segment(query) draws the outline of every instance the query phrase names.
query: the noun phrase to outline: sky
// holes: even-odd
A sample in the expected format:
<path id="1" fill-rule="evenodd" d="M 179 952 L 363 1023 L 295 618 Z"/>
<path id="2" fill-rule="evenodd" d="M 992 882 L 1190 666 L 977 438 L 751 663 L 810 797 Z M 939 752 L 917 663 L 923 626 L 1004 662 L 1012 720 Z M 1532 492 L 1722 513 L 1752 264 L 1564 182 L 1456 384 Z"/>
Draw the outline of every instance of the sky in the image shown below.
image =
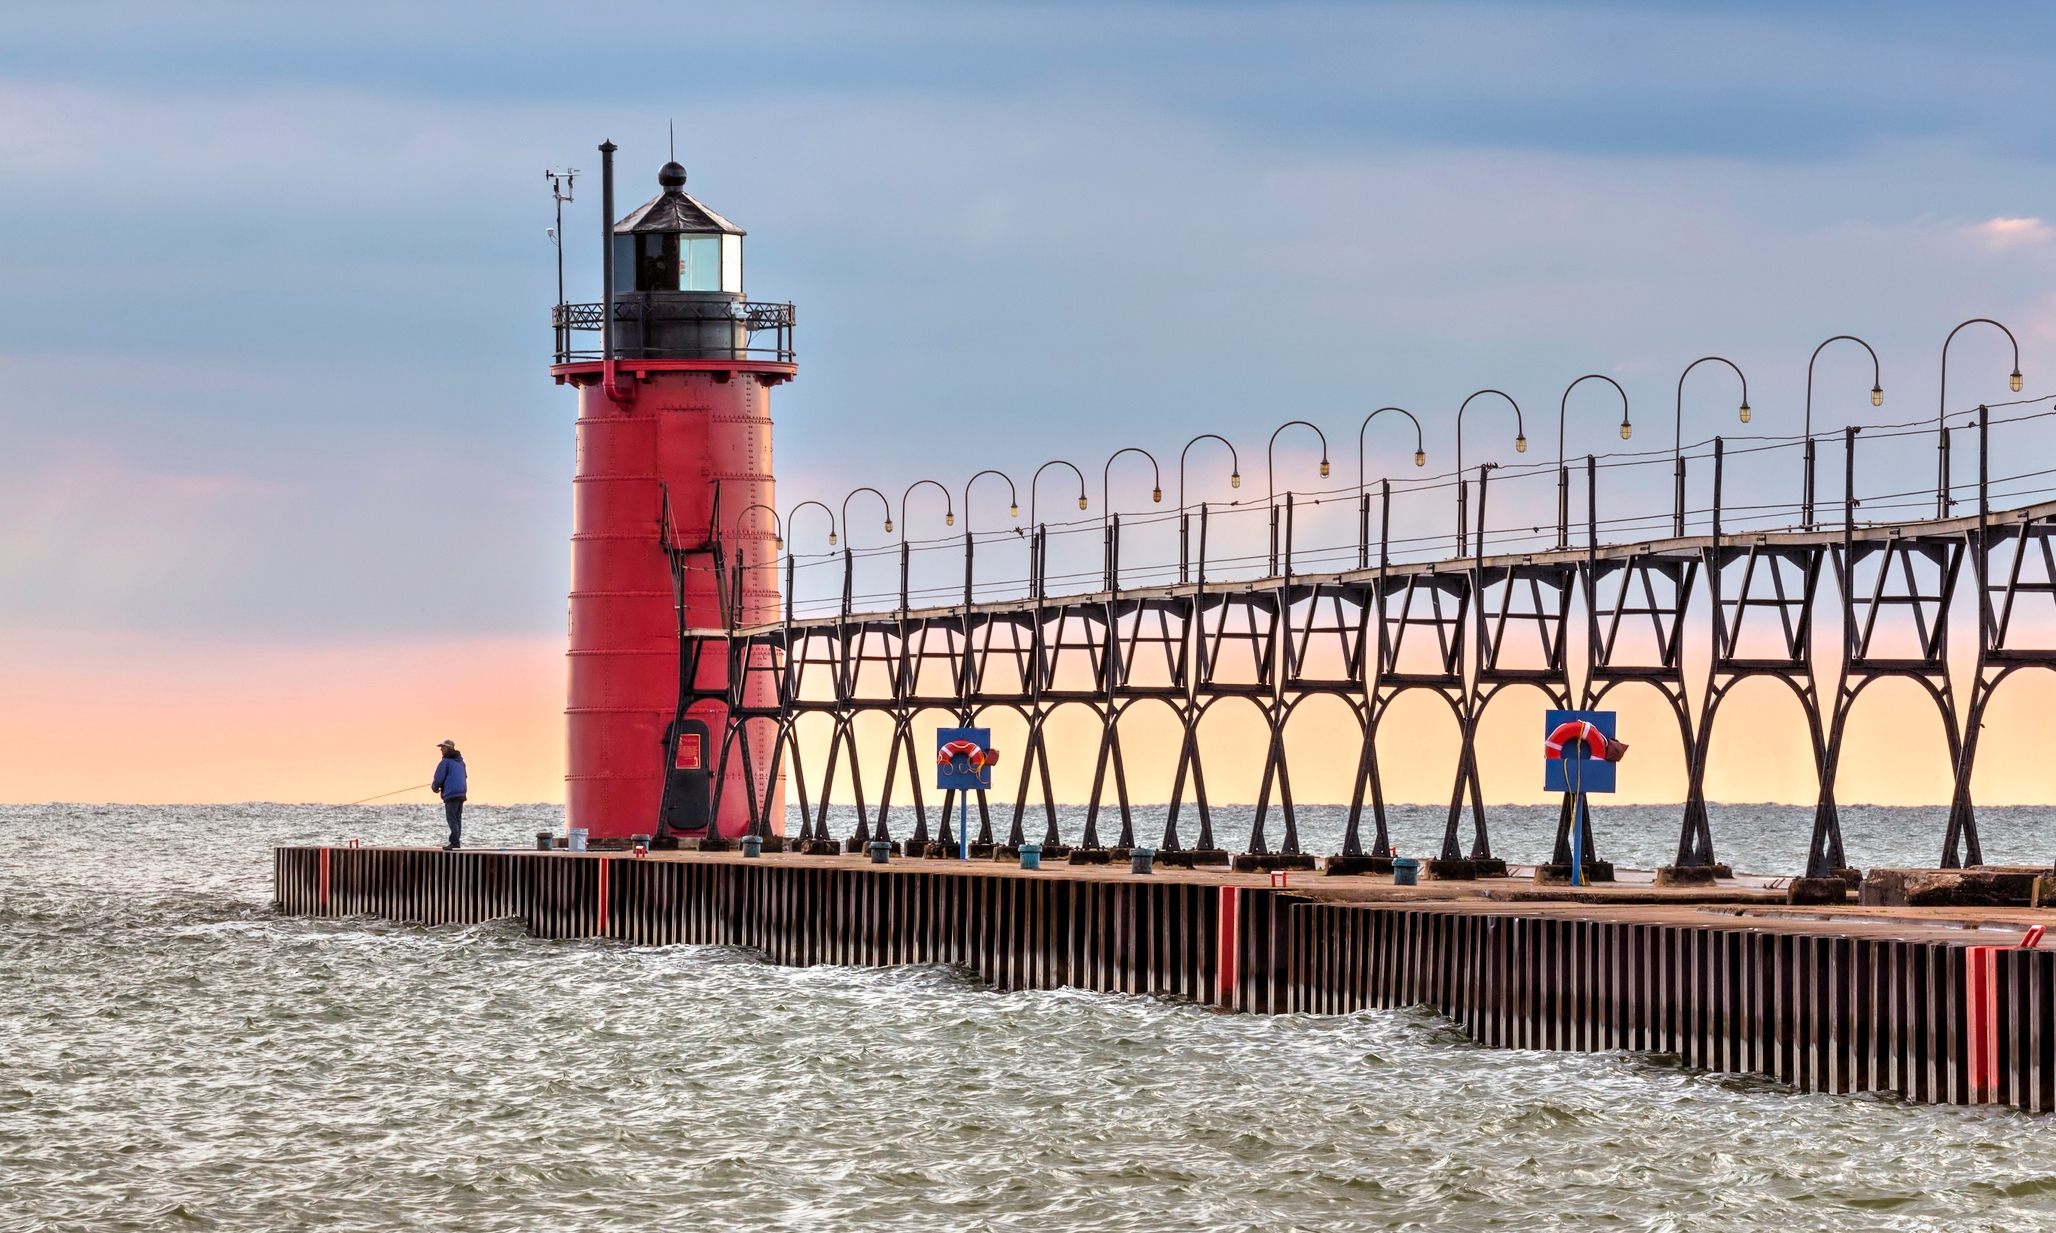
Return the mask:
<path id="1" fill-rule="evenodd" d="M 1377 405 L 1413 409 L 1436 475 L 1451 468 L 1455 407 L 1482 387 L 1511 393 L 1538 458 L 1553 449 L 1551 399 L 1584 372 L 1621 383 L 1644 449 L 1726 433 L 1797 434 L 1813 346 L 1845 332 L 1876 348 L 1886 407 L 1869 407 L 1870 361 L 1847 343 L 1821 355 L 1812 410 L 1817 426 L 1934 415 L 1941 341 L 1964 318 L 1996 317 L 2017 336 L 2028 397 L 2056 390 L 2055 11 L 2032 4 L 355 4 L 347 6 L 88 3 L 0 5 L 0 629 L 0 800 L 351 800 L 425 780 L 438 738 L 466 744 L 485 800 L 561 800 L 563 651 L 573 400 L 547 376 L 556 270 L 545 168 L 584 169 L 565 219 L 568 295 L 597 298 L 597 143 L 618 142 L 623 211 L 652 193 L 671 123 L 695 195 L 747 229 L 749 295 L 797 304 L 800 379 L 774 392 L 781 505 L 939 479 L 1072 458 L 1092 477 L 1118 447 L 1144 446 L 1168 467 L 1187 437 L 1215 431 L 1235 441 L 1247 483 L 1234 493 L 1195 451 L 1192 500 L 1249 499 L 1271 429 L 1292 418 L 1319 425 L 1347 482 L 1351 430 Z M 1939 800 L 1947 775 L 1895 759 L 1888 713 L 1863 719 L 1846 800 Z M 2009 397 L 2004 337 L 1978 327 L 1951 350 L 1951 409 Z M 1911 492 L 1934 482 L 1930 438 L 1864 445 L 1866 491 Z M 1733 461 L 1734 501 L 1790 501 L 1798 463 L 1791 452 Z M 1608 510 L 1662 516 L 1671 483 L 1666 464 L 1608 476 Z M 1623 448 L 1594 382 L 1572 399 L 1569 453 Z M 1810 799 L 1810 776 L 1789 766 L 1716 785 L 1730 799 Z M 1465 426 L 1466 465 L 1506 453 L 1504 411 L 1475 405 Z M 1387 420 L 1371 428 L 1368 474 L 1406 474 L 1412 443 Z M 1314 489 L 1312 442 L 1300 429 L 1278 440 L 1279 486 Z M 1745 371 L 1755 420 L 1741 428 L 1731 379 L 1701 367 L 1679 402 L 1678 371 L 1712 353 Z M 1554 505 L 1545 480 L 1507 487 L 1507 517 L 1544 523 Z M 1423 494 L 1394 515 L 1416 534 L 1448 531 L 1447 499 Z M 2027 773 L 1980 780 L 1985 799 L 2044 800 L 2050 787 Z M 1114 473 L 1116 509 L 1150 510 L 1134 457 Z M 2032 425 L 1999 443 L 2016 472 L 2040 467 Z M 1436 800 L 1447 784 L 1400 768 L 1397 795 Z M 1536 797 L 1512 769 L 1487 778 L 1501 799 Z M 980 489 L 981 526 L 1007 525 L 997 490 Z M 1146 527 L 1127 560 L 1169 551 Z M 1840 500 L 1839 451 L 1821 489 Z"/>

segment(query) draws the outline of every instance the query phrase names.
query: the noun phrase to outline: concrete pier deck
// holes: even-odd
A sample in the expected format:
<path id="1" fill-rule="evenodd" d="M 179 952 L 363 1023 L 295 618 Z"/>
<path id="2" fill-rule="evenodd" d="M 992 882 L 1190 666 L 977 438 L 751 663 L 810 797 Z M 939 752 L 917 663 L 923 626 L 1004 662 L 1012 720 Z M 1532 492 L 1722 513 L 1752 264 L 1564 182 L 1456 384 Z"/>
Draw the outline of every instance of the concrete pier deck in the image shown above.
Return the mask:
<path id="1" fill-rule="evenodd" d="M 1676 1056 L 1687 1066 L 1768 1076 L 1809 1091 L 1889 1091 L 1936 1103 L 2003 1103 L 2041 1112 L 2056 1106 L 2056 950 L 2018 950 L 2023 932 L 2056 912 L 2020 908 L 1790 907 L 1780 891 L 1736 885 L 1549 887 L 1507 877 L 1394 886 L 1389 877 L 1258 873 L 1059 864 L 1034 872 L 998 862 L 785 854 L 653 853 L 292 847 L 275 851 L 277 908 L 289 914 L 378 917 L 438 925 L 518 916 L 540 938 L 607 937 L 650 946 L 683 943 L 749 946 L 780 965 L 955 963 L 1001 989 L 1070 987 L 1180 997 L 1234 1011 L 1341 1014 L 1372 1007 L 1435 1006 L 1482 1044 L 1516 1048 L 1643 1051 Z"/>

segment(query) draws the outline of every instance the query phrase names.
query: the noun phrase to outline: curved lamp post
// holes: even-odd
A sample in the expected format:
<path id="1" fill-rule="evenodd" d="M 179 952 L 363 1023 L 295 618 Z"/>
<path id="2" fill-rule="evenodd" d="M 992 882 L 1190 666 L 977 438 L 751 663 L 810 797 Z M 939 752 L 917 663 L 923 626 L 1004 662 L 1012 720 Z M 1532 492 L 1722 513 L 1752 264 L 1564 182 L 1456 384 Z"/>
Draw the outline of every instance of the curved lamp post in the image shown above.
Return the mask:
<path id="1" fill-rule="evenodd" d="M 1274 449 L 1276 437 L 1287 428 L 1297 425 L 1304 426 L 1316 432 L 1321 442 L 1320 477 L 1329 477 L 1331 471 L 1325 434 L 1316 425 L 1304 420 L 1293 420 L 1281 425 L 1272 433 L 1267 446 L 1267 482 L 1271 521 L 1271 532 L 1270 573 L 1275 576 L 1278 572 L 1279 538 L 1278 518 L 1276 505 Z M 1289 559 L 1289 543 L 1286 551 Z"/>
<path id="2" fill-rule="evenodd" d="M 993 469 L 985 469 L 975 474 L 966 482 L 963 492 L 966 507 L 965 554 L 965 602 L 967 610 L 973 601 L 973 563 L 974 541 L 971 522 L 972 506 L 970 500 L 971 490 L 977 479 L 990 475 L 998 476 L 1009 484 L 1010 496 L 1009 516 L 1018 520 L 1018 497 L 1012 480 L 1004 472 Z"/>
<path id="3" fill-rule="evenodd" d="M 739 541 L 744 520 L 752 511 L 763 510 L 772 517 L 774 525 L 774 554 L 771 566 L 775 579 L 776 559 L 775 554 L 784 549 L 783 525 L 774 507 L 763 503 L 752 503 L 738 512 L 733 524 L 735 542 L 735 576 L 731 623 L 738 626 L 743 622 L 742 602 L 746 570 L 752 567 L 745 564 L 745 558 Z"/>
<path id="4" fill-rule="evenodd" d="M 1569 393 L 1586 380 L 1601 380 L 1614 387 L 1622 400 L 1623 418 L 1618 429 L 1623 440 L 1631 439 L 1632 433 L 1628 397 L 1616 381 L 1602 374 L 1588 374 L 1573 381 L 1566 389 L 1560 401 L 1559 420 L 1559 515 L 1557 549 L 1566 549 L 1568 545 L 1569 482 L 1565 458 L 1565 420 Z"/>
<path id="5" fill-rule="evenodd" d="M 2014 364 L 2009 377 L 2010 390 L 2020 392 L 2024 384 L 2020 370 L 2018 344 L 2010 330 L 1999 322 L 1986 318 L 1974 318 L 1961 323 L 1952 330 L 1945 341 L 1942 351 L 1939 404 L 1937 421 L 1938 451 L 1937 518 L 1947 518 L 1950 503 L 1950 482 L 1949 441 L 1945 424 L 1948 349 L 1956 334 L 1969 325 L 1982 323 L 1994 326 L 2006 335 L 2013 349 Z"/>
<path id="6" fill-rule="evenodd" d="M 1517 423 L 1516 452 L 1525 452 L 1528 443 L 1524 433 L 1524 420 L 1517 403 L 1508 395 L 1498 389 L 1483 389 L 1475 392 L 1464 400 L 1459 408 L 1456 427 L 1456 447 L 1458 512 L 1457 529 L 1457 553 L 1460 557 L 1464 551 L 1464 542 L 1467 537 L 1467 487 L 1463 475 L 1462 453 L 1463 449 L 1462 425 L 1464 411 L 1475 398 L 1488 394 L 1496 395 L 1506 401 L 1515 411 Z M 1481 546 L 1483 531 L 1482 524 L 1479 530 Z"/>
<path id="7" fill-rule="evenodd" d="M 809 500 L 801 503 L 788 512 L 784 520 L 787 525 L 791 525 L 796 519 L 800 511 L 809 506 L 821 508 L 830 520 L 830 529 L 827 543 L 831 547 L 835 547 L 838 542 L 835 513 L 819 500 Z"/>
<path id="8" fill-rule="evenodd" d="M 1040 475 L 1049 467 L 1061 465 L 1073 471 L 1079 482 L 1078 507 L 1081 511 L 1088 508 L 1087 496 L 1082 474 L 1076 466 L 1068 461 L 1059 459 L 1047 462 L 1038 468 L 1031 480 L 1031 528 L 1037 526 L 1037 493 Z"/>
<path id="9" fill-rule="evenodd" d="M 878 498 L 885 510 L 884 531 L 889 535 L 894 529 L 891 504 L 881 491 L 866 485 L 853 490 L 846 496 L 842 504 L 842 524 L 845 531 L 852 529 L 848 514 L 848 504 L 858 493 L 869 492 Z M 843 546 L 844 569 L 841 608 L 842 613 L 847 616 L 851 610 L 853 595 L 853 544 Z"/>
<path id="10" fill-rule="evenodd" d="M 1071 470 L 1079 482 L 1078 507 L 1081 511 L 1088 509 L 1088 501 L 1082 472 L 1070 461 L 1058 459 L 1042 464 L 1031 479 L 1031 557 L 1030 566 L 1031 592 L 1039 599 L 1043 592 L 1042 581 L 1046 539 L 1046 532 L 1037 519 L 1037 499 L 1040 475 L 1051 466 L 1063 466 Z"/>
<path id="11" fill-rule="evenodd" d="M 1162 499 L 1160 468 L 1154 456 L 1141 447 L 1124 447 L 1110 456 L 1103 468 L 1102 507 L 1104 589 L 1111 591 L 1118 586 L 1118 528 L 1109 521 L 1112 516 L 1109 490 L 1111 463 L 1126 453 L 1139 453 L 1151 462 L 1153 471 L 1152 501 L 1159 504 Z"/>
<path id="12" fill-rule="evenodd" d="M 1009 516 L 1018 519 L 1018 500 L 1013 481 L 1004 472 L 994 469 L 986 469 L 974 474 L 965 484 L 963 494 L 966 506 L 966 535 L 971 534 L 971 513 L 972 507 L 969 499 L 972 487 L 978 479 L 988 475 L 998 476 L 1009 484 L 1010 496 Z"/>
<path id="13" fill-rule="evenodd" d="M 836 547 L 837 541 L 835 513 L 819 500 L 807 500 L 789 510 L 784 519 L 785 526 L 792 525 L 801 511 L 810 506 L 822 509 L 830 521 L 828 544 L 830 548 Z M 794 554 L 787 552 L 785 602 L 787 622 L 791 621 L 794 612 L 796 583 Z"/>
<path id="14" fill-rule="evenodd" d="M 1874 383 L 1870 393 L 1872 406 L 1881 406 L 1883 401 L 1879 363 L 1875 352 L 1867 342 L 1855 336 L 1838 335 L 1821 342 L 1809 360 L 1803 433 L 1804 447 L 1804 468 L 1802 498 L 1802 530 L 1812 530 L 1814 525 L 1816 444 L 1810 429 L 1811 402 L 1815 362 L 1823 349 L 1834 341 L 1847 340 L 1862 346 L 1869 355 L 1873 362 Z"/>
<path id="15" fill-rule="evenodd" d="M 1370 422 L 1385 412 L 1392 411 L 1403 415 L 1414 425 L 1416 436 L 1415 467 L 1425 467 L 1426 460 L 1421 427 L 1418 420 L 1410 412 L 1395 406 L 1384 406 L 1375 410 L 1365 417 L 1359 428 L 1359 569 L 1368 567 L 1368 522 L 1369 506 L 1366 492 L 1364 452 L 1365 444 L 1365 432 Z M 1390 480 L 1382 480 L 1384 508 L 1387 522 L 1389 518 Z"/>
<path id="16" fill-rule="evenodd" d="M 894 527 L 891 504 L 882 492 L 872 487 L 865 486 L 852 490 L 845 498 L 842 504 L 842 524 L 846 531 L 851 526 L 848 514 L 848 504 L 858 493 L 869 492 L 878 497 L 885 509 L 884 531 L 888 534 L 892 533 Z"/>
<path id="17" fill-rule="evenodd" d="M 1137 453 L 1150 460 L 1153 470 L 1153 480 L 1152 501 L 1159 504 L 1162 499 L 1160 472 L 1157 461 L 1148 451 L 1139 447 L 1125 447 L 1112 454 L 1103 468 L 1103 479 L 1102 494 L 1103 500 L 1102 521 L 1105 526 L 1110 514 L 1109 482 L 1111 463 L 1126 453 Z"/>
<path id="18" fill-rule="evenodd" d="M 774 523 L 774 551 L 784 550 L 784 541 L 783 524 L 774 507 L 763 503 L 753 503 L 737 513 L 734 525 L 735 537 L 739 540 L 743 519 L 753 510 L 763 510 L 772 516 Z"/>
<path id="19" fill-rule="evenodd" d="M 947 488 L 937 481 L 923 479 L 915 481 L 904 491 L 900 505 L 901 523 L 900 536 L 904 545 L 906 534 L 906 508 L 908 498 L 913 491 L 923 486 L 933 486 L 944 495 L 946 504 L 945 526 L 953 526 L 955 520 L 952 496 Z"/>
<path id="20" fill-rule="evenodd" d="M 1230 487 L 1239 489 L 1241 478 L 1239 471 L 1239 454 L 1227 439 L 1216 434 L 1207 433 L 1196 436 L 1186 443 L 1179 456 L 1179 514 L 1180 560 L 1179 582 L 1187 582 L 1189 557 L 1189 522 L 1186 514 L 1185 485 L 1185 468 L 1186 456 L 1194 444 L 1207 439 L 1218 441 L 1230 450 L 1231 456 Z"/>
<path id="21" fill-rule="evenodd" d="M 910 548 L 906 538 L 907 523 L 906 514 L 907 501 L 913 491 L 925 485 L 937 488 L 945 496 L 946 510 L 945 526 L 953 526 L 955 521 L 952 497 L 948 489 L 937 481 L 922 479 L 914 482 L 904 491 L 900 505 L 901 517 L 900 544 L 900 608 L 903 613 L 909 608 Z"/>
<path id="22" fill-rule="evenodd" d="M 1746 378 L 1737 365 L 1722 356 L 1707 356 L 1694 361 L 1681 372 L 1677 387 L 1677 397 L 1674 429 L 1674 537 L 1684 536 L 1686 488 L 1686 468 L 1681 452 L 1682 414 L 1682 392 L 1685 379 L 1693 369 L 1706 362 L 1718 362 L 1726 365 L 1735 372 L 1741 383 L 1742 393 L 1739 415 L 1741 422 L 1748 423 L 1752 413 L 1748 402 Z"/>

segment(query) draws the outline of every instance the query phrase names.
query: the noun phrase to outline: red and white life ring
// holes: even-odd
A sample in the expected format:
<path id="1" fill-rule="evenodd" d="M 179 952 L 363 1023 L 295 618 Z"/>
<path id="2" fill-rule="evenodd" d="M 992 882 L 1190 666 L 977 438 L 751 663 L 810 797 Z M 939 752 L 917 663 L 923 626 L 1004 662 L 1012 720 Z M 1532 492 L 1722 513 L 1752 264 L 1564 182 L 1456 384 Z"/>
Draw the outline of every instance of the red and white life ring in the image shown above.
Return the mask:
<path id="1" fill-rule="evenodd" d="M 1591 758 L 1604 760 L 1607 756 L 1607 737 L 1594 725 L 1584 720 L 1570 720 L 1561 724 L 1549 734 L 1545 741 L 1545 759 L 1558 760 L 1564 756 L 1564 749 L 1581 741 L 1587 744 Z"/>
<path id="2" fill-rule="evenodd" d="M 965 757 L 974 771 L 997 762 L 997 756 L 995 752 L 982 748 L 973 741 L 960 739 L 946 743 L 938 749 L 938 765 L 948 765 L 958 757 Z"/>

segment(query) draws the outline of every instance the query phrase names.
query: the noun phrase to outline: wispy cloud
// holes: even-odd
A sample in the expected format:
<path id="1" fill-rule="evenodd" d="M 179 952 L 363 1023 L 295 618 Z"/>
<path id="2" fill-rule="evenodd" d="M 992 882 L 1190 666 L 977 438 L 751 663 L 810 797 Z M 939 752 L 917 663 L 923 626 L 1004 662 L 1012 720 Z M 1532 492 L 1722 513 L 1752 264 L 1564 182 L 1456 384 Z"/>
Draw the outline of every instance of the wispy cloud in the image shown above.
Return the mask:
<path id="1" fill-rule="evenodd" d="M 1996 217 L 1968 228 L 1981 244 L 1995 252 L 2031 247 L 2038 248 L 2046 246 L 2052 238 L 2056 238 L 2056 228 L 2039 218 L 2029 217 L 2008 218 Z"/>

